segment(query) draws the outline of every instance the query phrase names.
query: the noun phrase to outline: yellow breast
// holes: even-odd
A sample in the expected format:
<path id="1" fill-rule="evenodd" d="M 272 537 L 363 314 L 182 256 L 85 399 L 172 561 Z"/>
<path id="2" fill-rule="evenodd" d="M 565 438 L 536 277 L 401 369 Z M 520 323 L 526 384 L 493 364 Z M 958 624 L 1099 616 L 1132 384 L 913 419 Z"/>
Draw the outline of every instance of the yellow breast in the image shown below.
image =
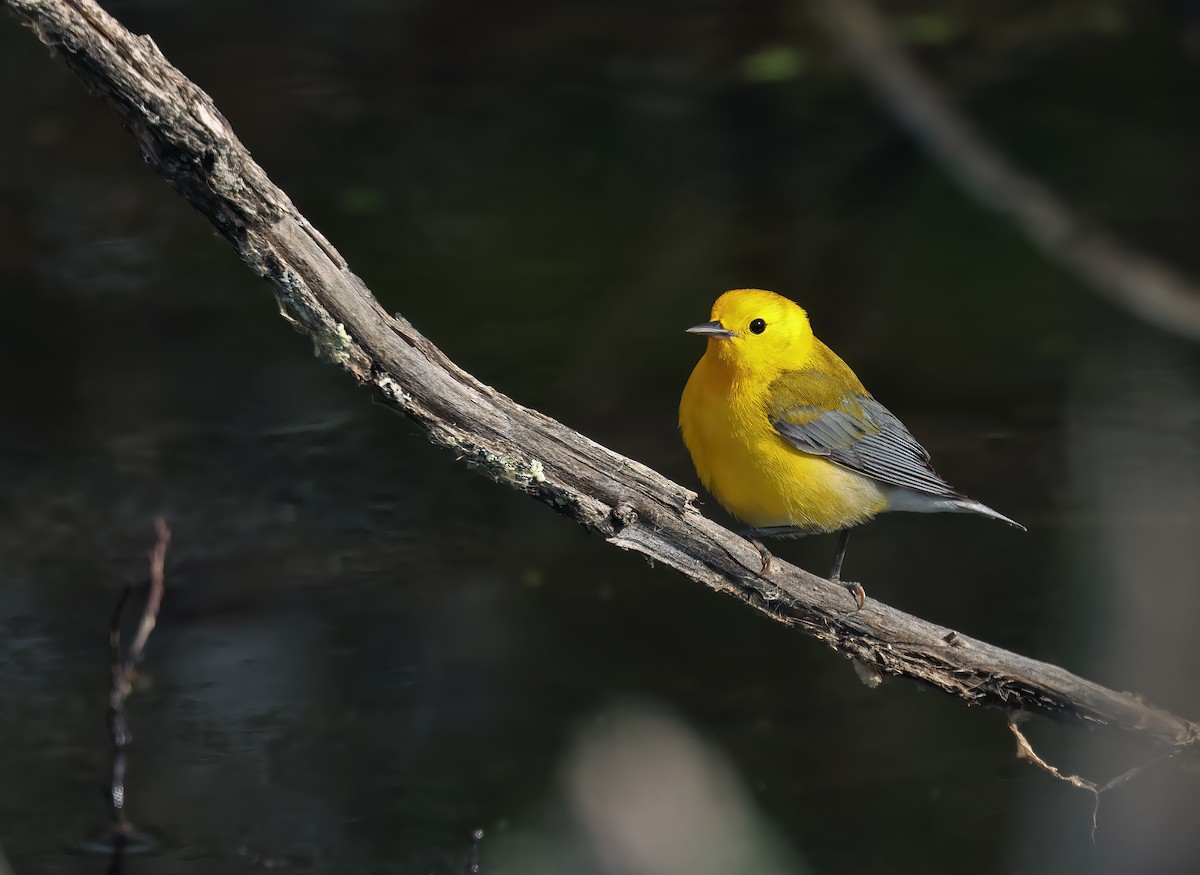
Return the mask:
<path id="1" fill-rule="evenodd" d="M 878 482 L 792 447 L 771 427 L 765 412 L 765 386 L 741 381 L 729 370 L 716 365 L 707 354 L 699 360 L 685 388 L 680 405 L 680 429 L 702 483 L 733 516 L 753 527 L 794 526 L 817 532 L 831 532 L 867 521 L 885 508 L 888 499 Z"/>

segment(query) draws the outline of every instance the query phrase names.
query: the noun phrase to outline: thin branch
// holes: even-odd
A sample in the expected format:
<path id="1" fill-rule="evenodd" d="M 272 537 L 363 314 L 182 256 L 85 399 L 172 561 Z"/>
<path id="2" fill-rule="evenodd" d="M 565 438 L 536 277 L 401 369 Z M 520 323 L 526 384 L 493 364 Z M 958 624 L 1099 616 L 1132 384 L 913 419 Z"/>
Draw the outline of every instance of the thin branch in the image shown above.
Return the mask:
<path id="1" fill-rule="evenodd" d="M 314 228 L 252 158 L 209 97 L 167 62 L 150 38 L 133 36 L 90 0 L 2 0 L 93 89 L 100 93 L 134 136 L 145 160 L 218 228 L 252 270 L 273 283 L 283 317 L 312 338 L 316 352 L 373 389 L 383 404 L 408 416 L 432 440 L 493 479 L 540 500 L 619 548 L 638 552 L 716 590 L 737 597 L 774 619 L 796 628 L 885 675 L 908 676 L 976 704 L 1036 712 L 1064 720 L 1115 727 L 1165 749 L 1194 748 L 1200 726 L 1125 693 L 1113 691 L 1054 666 L 998 648 L 871 600 L 856 612 L 845 588 L 777 560 L 763 573 L 758 551 L 750 543 L 701 515 L 693 504 L 696 494 L 538 412 L 519 405 L 458 367 L 402 317 L 386 313 L 331 244 Z"/>
<path id="2" fill-rule="evenodd" d="M 1093 795 L 1093 806 L 1091 828 L 1093 841 L 1097 827 L 1101 788 L 1091 781 L 1076 775 L 1065 774 L 1038 755 L 1015 721 L 1011 717 L 1008 721 L 1008 726 L 1016 738 L 1018 757 L 1028 761 L 1057 779 L 1089 792 Z"/>
<path id="3" fill-rule="evenodd" d="M 164 589 L 164 572 L 165 558 L 171 535 L 169 527 L 162 517 L 157 517 L 155 521 L 156 541 L 150 557 L 150 593 L 127 662 L 131 672 L 142 659 L 145 645 L 156 624 Z"/>
<path id="4" fill-rule="evenodd" d="M 111 871 L 119 871 L 124 848 L 133 830 L 125 812 L 126 795 L 125 782 L 128 746 L 133 742 L 126 720 L 125 705 L 137 676 L 137 670 L 144 656 L 145 646 L 155 626 L 164 591 L 164 566 L 166 553 L 170 540 L 170 530 L 163 518 L 155 519 L 156 541 L 150 555 L 150 582 L 149 591 L 134 640 L 126 653 L 122 654 L 120 624 L 130 591 L 128 587 L 122 592 L 111 618 L 109 636 L 112 680 L 109 697 L 108 715 L 111 755 L 111 769 L 109 791 L 110 812 L 113 847 L 113 861 Z"/>
<path id="5" fill-rule="evenodd" d="M 1098 824 L 1098 818 L 1101 794 L 1125 785 L 1147 769 L 1172 757 L 1173 753 L 1169 751 L 1158 755 L 1146 762 L 1131 768 L 1102 785 L 1077 775 L 1065 774 L 1037 754 L 1015 720 L 1010 716 L 1008 720 L 1008 727 L 1017 739 L 1017 757 L 1024 759 L 1057 779 L 1089 792 L 1093 797 L 1093 806 L 1091 822 L 1091 833 L 1094 842 Z"/>
<path id="6" fill-rule="evenodd" d="M 872 87 L 893 117 L 980 203 L 1006 216 L 1047 256 L 1112 303 L 1162 330 L 1200 341 L 1200 288 L 1179 272 L 1081 220 L 1054 192 L 1016 167 L 948 104 L 935 85 L 915 66 L 891 34 L 886 21 L 868 0 L 812 0 L 824 27 Z"/>

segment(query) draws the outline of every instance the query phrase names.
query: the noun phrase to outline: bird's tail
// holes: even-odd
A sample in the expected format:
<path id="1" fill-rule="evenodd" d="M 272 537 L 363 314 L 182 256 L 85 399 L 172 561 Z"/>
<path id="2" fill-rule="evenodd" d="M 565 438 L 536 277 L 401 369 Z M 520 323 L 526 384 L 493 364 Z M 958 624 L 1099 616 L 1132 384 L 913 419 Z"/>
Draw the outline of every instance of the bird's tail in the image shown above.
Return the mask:
<path id="1" fill-rule="evenodd" d="M 966 497 L 949 502 L 955 512 L 974 513 L 1004 522 L 1023 531 L 1027 531 L 1026 527 L 978 501 Z"/>

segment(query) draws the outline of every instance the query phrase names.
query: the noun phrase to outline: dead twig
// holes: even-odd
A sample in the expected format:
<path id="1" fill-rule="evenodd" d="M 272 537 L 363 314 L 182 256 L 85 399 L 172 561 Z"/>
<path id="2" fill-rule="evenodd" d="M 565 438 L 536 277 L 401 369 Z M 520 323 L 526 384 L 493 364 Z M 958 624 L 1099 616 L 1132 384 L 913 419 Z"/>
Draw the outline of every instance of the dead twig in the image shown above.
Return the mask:
<path id="1" fill-rule="evenodd" d="M 150 579 L 149 590 L 133 642 L 123 655 L 120 625 L 130 590 L 127 586 L 122 593 L 111 617 L 109 636 L 111 664 L 111 683 L 108 707 L 108 721 L 111 755 L 111 770 L 108 795 L 109 799 L 113 847 L 113 864 L 109 871 L 118 871 L 125 846 L 133 829 L 125 813 L 126 794 L 125 787 L 128 748 L 132 741 L 126 720 L 125 705 L 132 690 L 148 639 L 156 624 L 164 590 L 164 565 L 171 534 L 168 525 L 162 517 L 155 519 L 156 541 L 150 555 Z"/>
<path id="2" fill-rule="evenodd" d="M 1093 806 L 1091 822 L 1091 835 L 1094 843 L 1098 824 L 1098 816 L 1101 794 L 1124 785 L 1148 768 L 1170 758 L 1173 754 L 1168 752 L 1157 756 L 1147 762 L 1130 769 L 1102 785 L 1077 775 L 1065 773 L 1045 760 L 1033 749 L 1032 745 L 1011 716 L 1008 720 L 1008 726 L 1016 738 L 1017 744 L 1017 755 L 1061 781 L 1091 793 L 1093 797 Z"/>

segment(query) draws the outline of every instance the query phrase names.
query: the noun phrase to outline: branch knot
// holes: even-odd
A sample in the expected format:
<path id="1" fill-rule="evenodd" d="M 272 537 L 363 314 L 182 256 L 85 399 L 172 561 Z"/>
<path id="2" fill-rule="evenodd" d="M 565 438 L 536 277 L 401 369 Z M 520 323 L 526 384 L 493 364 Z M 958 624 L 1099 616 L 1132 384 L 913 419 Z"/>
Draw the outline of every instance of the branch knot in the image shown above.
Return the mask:
<path id="1" fill-rule="evenodd" d="M 610 513 L 610 518 L 613 525 L 613 534 L 616 534 L 625 528 L 638 522 L 638 514 L 630 502 L 626 501 L 622 501 L 615 506 Z"/>

